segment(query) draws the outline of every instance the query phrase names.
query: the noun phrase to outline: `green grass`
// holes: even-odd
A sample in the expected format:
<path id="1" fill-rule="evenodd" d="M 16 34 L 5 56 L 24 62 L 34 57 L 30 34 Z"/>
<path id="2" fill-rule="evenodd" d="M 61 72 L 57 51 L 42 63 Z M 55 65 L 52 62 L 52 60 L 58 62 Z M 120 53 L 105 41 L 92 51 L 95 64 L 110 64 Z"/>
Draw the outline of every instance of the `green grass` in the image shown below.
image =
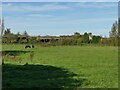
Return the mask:
<path id="1" fill-rule="evenodd" d="M 3 65 L 3 86 L 4 88 L 9 87 L 9 88 L 14 87 L 21 87 L 20 83 L 21 85 L 25 87 L 29 87 L 34 88 L 34 87 L 38 88 L 40 87 L 44 88 L 44 87 L 73 88 L 77 87 L 78 88 L 118 88 L 118 49 L 115 47 L 85 46 L 64 46 L 44 47 L 36 46 L 36 48 L 32 49 L 24 49 L 24 45 L 20 45 L 19 44 L 15 45 L 3 45 L 3 51 L 24 51 L 22 52 L 29 51 L 33 51 L 33 57 L 31 60 L 30 53 L 32 52 L 24 53 L 20 52 L 17 59 L 12 59 L 9 57 L 3 56 L 3 59 L 5 59 L 5 65 Z M 28 65 L 24 66 L 24 65 L 27 61 Z M 25 83 L 28 82 L 30 83 Z M 36 84 L 31 84 L 34 83 Z"/>

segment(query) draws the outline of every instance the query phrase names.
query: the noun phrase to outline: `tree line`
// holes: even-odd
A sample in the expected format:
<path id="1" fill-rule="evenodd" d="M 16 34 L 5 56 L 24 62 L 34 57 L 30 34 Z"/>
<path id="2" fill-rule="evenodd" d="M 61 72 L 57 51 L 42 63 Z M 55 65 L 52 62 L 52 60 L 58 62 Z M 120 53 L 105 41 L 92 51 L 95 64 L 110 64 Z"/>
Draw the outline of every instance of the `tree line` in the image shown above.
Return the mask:
<path id="1" fill-rule="evenodd" d="M 92 33 L 88 33 L 86 31 L 83 35 L 78 32 L 76 32 L 72 35 L 66 36 L 62 36 L 58 37 L 61 39 L 57 40 L 53 38 L 48 42 L 44 43 L 46 42 L 43 43 L 38 36 L 35 36 L 33 37 L 28 34 L 27 31 L 25 31 L 21 34 L 19 31 L 17 34 L 12 33 L 10 28 L 6 28 L 6 30 L 4 24 L 4 20 L 3 18 L 1 25 L 2 27 L 1 32 L 2 42 L 5 43 L 27 43 L 42 44 L 58 45 L 90 45 L 94 44 L 101 45 L 114 46 L 118 46 L 119 39 L 120 35 L 120 31 L 118 29 L 120 26 L 120 18 L 118 21 L 114 22 L 111 28 L 111 31 L 109 33 L 109 37 L 104 37 L 97 35 L 92 35 Z M 22 39 L 19 38 L 22 37 Z"/>

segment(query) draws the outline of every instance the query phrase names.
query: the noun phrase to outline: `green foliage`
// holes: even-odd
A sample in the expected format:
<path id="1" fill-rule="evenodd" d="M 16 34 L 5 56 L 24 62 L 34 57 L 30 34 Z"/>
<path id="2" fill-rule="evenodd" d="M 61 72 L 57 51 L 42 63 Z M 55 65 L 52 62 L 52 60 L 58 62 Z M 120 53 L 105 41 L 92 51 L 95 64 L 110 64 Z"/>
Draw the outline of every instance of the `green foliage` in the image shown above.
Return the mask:
<path id="1" fill-rule="evenodd" d="M 29 37 L 29 43 L 33 44 L 37 43 L 37 37 Z"/>
<path id="2" fill-rule="evenodd" d="M 113 23 L 110 34 L 109 36 L 111 37 L 115 37 L 113 38 L 118 37 L 118 25 L 117 21 L 114 23 Z"/>
<path id="3" fill-rule="evenodd" d="M 97 44 L 98 42 L 99 44 L 101 40 L 101 36 L 95 36 L 95 34 L 92 38 L 92 43 Z"/>
<path id="4" fill-rule="evenodd" d="M 88 43 L 89 41 L 89 36 L 87 32 L 86 31 L 82 37 L 82 42 L 84 43 Z"/>
<path id="5" fill-rule="evenodd" d="M 110 38 L 110 46 L 118 46 L 118 38 Z"/>
<path id="6" fill-rule="evenodd" d="M 119 25 L 118 27 L 119 21 L 117 24 L 117 20 L 115 23 L 113 23 L 110 33 L 109 37 L 110 36 L 109 40 L 110 38 L 110 45 L 114 46 L 118 46 L 118 39 L 119 33 L 118 29 Z"/>
<path id="7" fill-rule="evenodd" d="M 20 32 L 17 32 L 16 36 L 20 36 L 21 35 Z"/>
<path id="8" fill-rule="evenodd" d="M 10 28 L 8 28 L 4 31 L 4 35 L 2 37 L 2 43 L 12 43 L 16 42 L 16 35 L 12 33 Z"/>
<path id="9" fill-rule="evenodd" d="M 12 33 L 11 34 L 11 29 L 9 28 L 7 28 L 4 33 L 4 35 L 11 35 Z"/>
<path id="10" fill-rule="evenodd" d="M 79 32 L 75 32 L 73 36 L 75 39 L 79 39 L 81 37 Z"/>

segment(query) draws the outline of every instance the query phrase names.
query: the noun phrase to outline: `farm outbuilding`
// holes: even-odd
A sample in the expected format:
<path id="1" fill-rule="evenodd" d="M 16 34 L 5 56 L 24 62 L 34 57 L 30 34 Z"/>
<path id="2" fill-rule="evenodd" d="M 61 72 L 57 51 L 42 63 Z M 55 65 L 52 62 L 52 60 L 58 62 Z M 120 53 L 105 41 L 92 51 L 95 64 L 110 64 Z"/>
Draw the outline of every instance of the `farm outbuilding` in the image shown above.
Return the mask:
<path id="1" fill-rule="evenodd" d="M 53 41 L 51 40 L 57 41 L 61 39 L 60 37 L 54 36 L 40 36 L 39 39 L 40 42 L 44 42 L 45 43 Z"/>

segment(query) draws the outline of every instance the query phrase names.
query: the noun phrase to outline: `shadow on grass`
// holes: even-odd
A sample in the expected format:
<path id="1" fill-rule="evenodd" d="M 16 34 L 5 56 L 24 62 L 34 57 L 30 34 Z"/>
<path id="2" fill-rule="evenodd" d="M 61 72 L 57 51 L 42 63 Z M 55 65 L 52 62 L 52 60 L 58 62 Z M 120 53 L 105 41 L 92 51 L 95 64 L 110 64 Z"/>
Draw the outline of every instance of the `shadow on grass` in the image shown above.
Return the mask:
<path id="1" fill-rule="evenodd" d="M 11 90 L 17 88 L 27 88 L 26 90 L 28 89 L 37 90 L 35 89 L 40 90 L 47 89 L 52 90 L 57 88 L 57 90 L 59 89 L 59 90 L 63 89 L 62 90 L 66 89 L 71 90 L 69 89 L 77 88 L 77 87 L 82 85 L 86 79 L 78 79 L 80 80 L 73 78 L 77 76 L 77 74 L 75 74 L 63 68 L 53 67 L 55 66 L 43 65 L 16 65 L 8 64 L 4 64 L 2 67 L 3 71 L 2 75 L 3 80 L 2 84 L 3 90 L 5 89 L 9 89 Z"/>
<path id="2" fill-rule="evenodd" d="M 22 54 L 33 52 L 34 51 L 27 51 L 15 50 L 9 50 L 11 51 L 7 50 L 6 51 L 2 51 L 2 55 L 7 55 L 16 56 Z"/>

